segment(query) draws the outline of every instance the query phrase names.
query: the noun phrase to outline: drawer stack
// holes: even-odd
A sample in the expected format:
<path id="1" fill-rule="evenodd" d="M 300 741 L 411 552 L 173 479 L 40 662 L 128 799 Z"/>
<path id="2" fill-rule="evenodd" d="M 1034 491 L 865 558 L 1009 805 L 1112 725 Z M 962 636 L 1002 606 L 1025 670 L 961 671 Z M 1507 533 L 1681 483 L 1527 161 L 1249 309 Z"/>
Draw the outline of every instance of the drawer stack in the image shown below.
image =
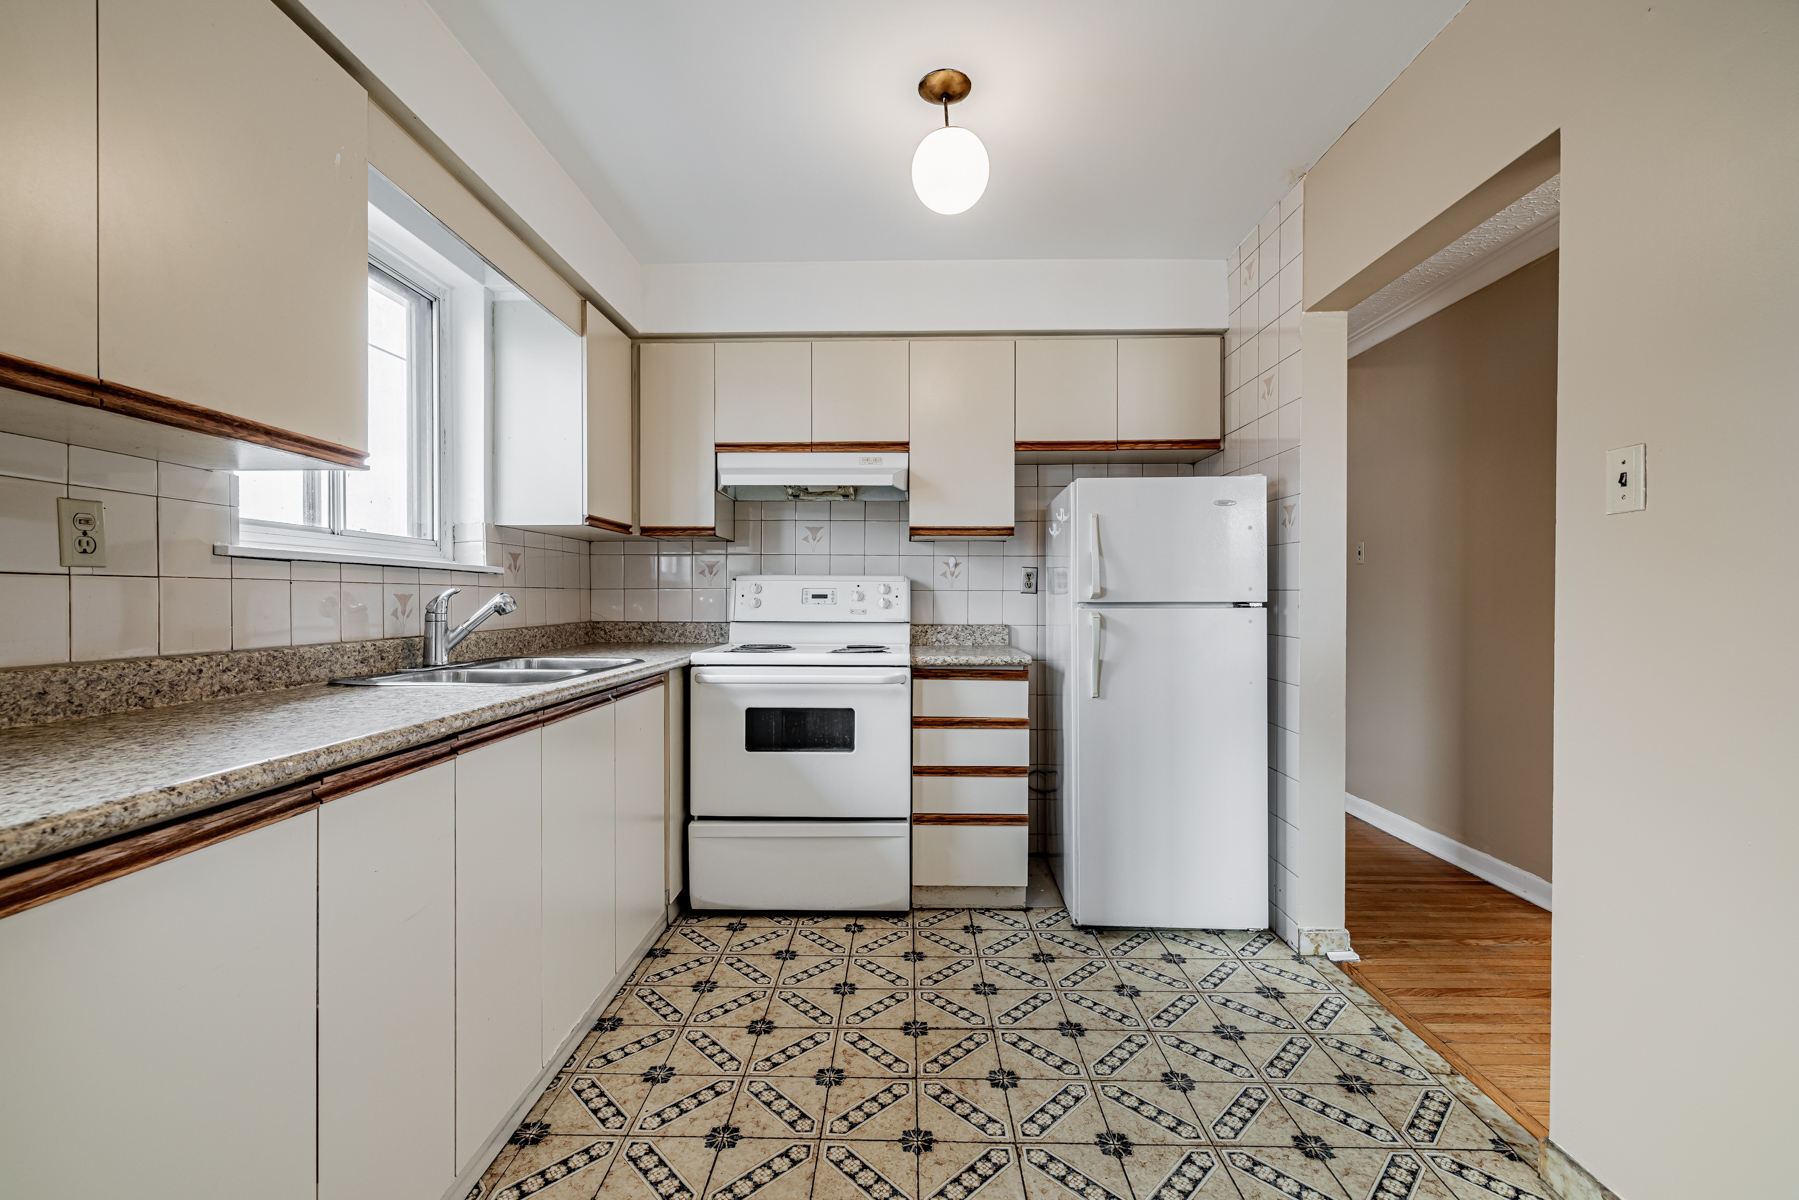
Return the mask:
<path id="1" fill-rule="evenodd" d="M 915 668 L 913 674 L 913 895 L 916 906 L 1023 905 L 1028 871 L 1028 777 L 1030 749 L 1028 668 Z"/>

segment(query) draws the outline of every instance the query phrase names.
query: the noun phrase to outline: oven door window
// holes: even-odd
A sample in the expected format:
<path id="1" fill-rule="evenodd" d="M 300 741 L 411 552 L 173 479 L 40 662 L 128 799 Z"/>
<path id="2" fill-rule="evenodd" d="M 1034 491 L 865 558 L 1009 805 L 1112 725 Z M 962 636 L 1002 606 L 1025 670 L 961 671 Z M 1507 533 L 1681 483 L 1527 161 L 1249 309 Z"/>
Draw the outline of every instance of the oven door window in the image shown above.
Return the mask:
<path id="1" fill-rule="evenodd" d="M 855 710 L 851 708 L 752 708 L 745 709 L 745 749 L 749 752 L 853 752 L 855 748 Z"/>

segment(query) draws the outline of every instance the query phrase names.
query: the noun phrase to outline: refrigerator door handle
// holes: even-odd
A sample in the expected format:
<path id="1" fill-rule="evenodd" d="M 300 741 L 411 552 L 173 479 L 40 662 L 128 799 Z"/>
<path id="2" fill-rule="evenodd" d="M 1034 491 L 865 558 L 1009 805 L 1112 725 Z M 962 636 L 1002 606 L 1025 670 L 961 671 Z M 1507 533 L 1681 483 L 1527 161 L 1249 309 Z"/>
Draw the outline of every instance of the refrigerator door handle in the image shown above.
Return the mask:
<path id="1" fill-rule="evenodd" d="M 1090 517 L 1090 575 L 1088 599 L 1098 599 L 1104 596 L 1106 590 L 1103 581 L 1103 555 L 1100 539 L 1100 515 L 1094 512 Z"/>
<path id="2" fill-rule="evenodd" d="M 1101 640 L 1105 626 L 1105 617 L 1100 612 L 1088 612 L 1092 644 L 1092 653 L 1090 673 L 1090 694 L 1092 698 L 1100 698 L 1100 678 L 1102 661 Z"/>

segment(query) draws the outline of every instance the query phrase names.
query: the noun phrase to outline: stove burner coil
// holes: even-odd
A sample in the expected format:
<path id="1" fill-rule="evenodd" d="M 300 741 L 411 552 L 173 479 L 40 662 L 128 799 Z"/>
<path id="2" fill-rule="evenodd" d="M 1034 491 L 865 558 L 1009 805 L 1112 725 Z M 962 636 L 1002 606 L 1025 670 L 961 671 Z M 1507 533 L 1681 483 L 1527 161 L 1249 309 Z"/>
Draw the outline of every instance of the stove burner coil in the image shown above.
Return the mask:
<path id="1" fill-rule="evenodd" d="M 832 650 L 831 653 L 838 654 L 855 654 L 878 653 L 888 649 L 884 646 L 865 644 L 853 644 Z"/>
<path id="2" fill-rule="evenodd" d="M 730 648 L 732 652 L 772 652 L 793 650 L 793 646 L 785 644 L 746 644 Z"/>

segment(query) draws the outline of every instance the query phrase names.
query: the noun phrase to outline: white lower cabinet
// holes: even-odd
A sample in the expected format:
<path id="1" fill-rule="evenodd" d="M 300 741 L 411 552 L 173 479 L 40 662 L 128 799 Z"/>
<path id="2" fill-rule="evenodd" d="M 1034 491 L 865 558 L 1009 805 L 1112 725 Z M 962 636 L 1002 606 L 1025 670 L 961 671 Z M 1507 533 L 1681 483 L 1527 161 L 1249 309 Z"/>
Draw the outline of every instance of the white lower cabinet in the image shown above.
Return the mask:
<path id="1" fill-rule="evenodd" d="M 913 886 L 918 887 L 1026 887 L 1028 871 L 1028 827 L 1024 825 L 941 825 L 919 824 L 913 828 Z"/>
<path id="2" fill-rule="evenodd" d="M 542 1057 L 546 1063 L 613 977 L 618 966 L 615 923 L 615 704 L 607 704 L 543 726 L 542 837 Z"/>
<path id="3" fill-rule="evenodd" d="M 334 798 L 320 808 L 318 858 L 319 1200 L 349 1200 L 374 1194 L 399 1200 L 436 1200 L 456 1178 L 456 764 L 446 761 Z"/>
<path id="4" fill-rule="evenodd" d="M 665 921 L 667 904 L 666 887 L 665 786 L 666 686 L 658 686 L 625 697 L 614 705 L 616 712 L 616 934 L 617 966 L 622 967 L 642 941 Z"/>
<path id="5" fill-rule="evenodd" d="M 456 1166 L 460 1172 L 538 1074 L 543 1062 L 539 976 L 542 891 L 542 728 L 534 728 L 456 755 Z"/>
<path id="6" fill-rule="evenodd" d="M 254 1195 L 271 1200 L 313 1200 L 316 1194 L 316 1002 L 318 817 L 311 810 L 0 920 L 0 1192 L 10 1197 L 121 1196 L 157 1200 Z"/>
<path id="7" fill-rule="evenodd" d="M 1022 903 L 1028 875 L 1029 833 L 1028 767 L 1030 752 L 1028 669 L 924 668 L 915 671 L 913 686 L 913 882 L 915 903 L 978 902 L 975 894 L 950 895 L 938 889 L 982 889 L 979 902 Z"/>

